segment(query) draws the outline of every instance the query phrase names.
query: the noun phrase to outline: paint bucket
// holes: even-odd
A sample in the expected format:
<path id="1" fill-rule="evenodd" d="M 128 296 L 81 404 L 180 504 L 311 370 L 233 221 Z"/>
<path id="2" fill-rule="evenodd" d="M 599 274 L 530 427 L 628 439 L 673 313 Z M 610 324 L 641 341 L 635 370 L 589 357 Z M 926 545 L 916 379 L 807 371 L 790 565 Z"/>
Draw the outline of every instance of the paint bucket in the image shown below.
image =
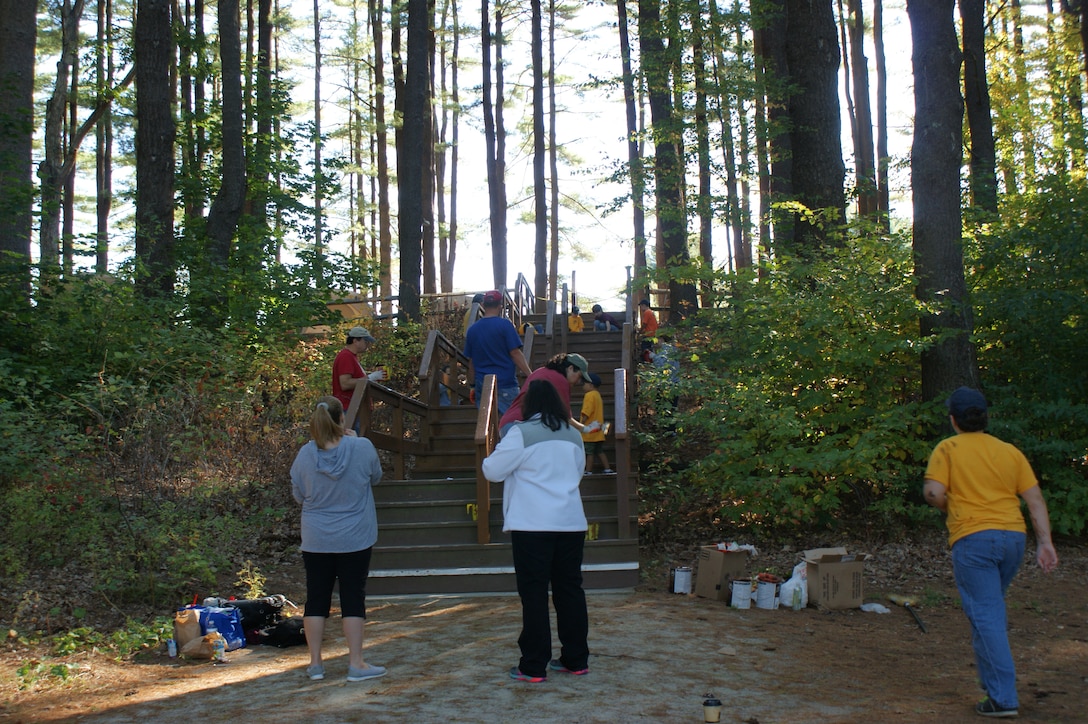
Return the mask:
<path id="1" fill-rule="evenodd" d="M 766 609 L 777 609 L 779 606 L 779 583 L 766 581 L 758 581 L 755 596 L 757 608 Z"/>
<path id="2" fill-rule="evenodd" d="M 735 580 L 731 582 L 731 606 L 736 608 L 745 609 L 749 609 L 751 605 L 752 592 L 750 580 Z"/>
<path id="3" fill-rule="evenodd" d="M 680 594 L 690 594 L 692 590 L 692 567 L 678 567 L 673 570 L 673 581 L 672 592 Z"/>

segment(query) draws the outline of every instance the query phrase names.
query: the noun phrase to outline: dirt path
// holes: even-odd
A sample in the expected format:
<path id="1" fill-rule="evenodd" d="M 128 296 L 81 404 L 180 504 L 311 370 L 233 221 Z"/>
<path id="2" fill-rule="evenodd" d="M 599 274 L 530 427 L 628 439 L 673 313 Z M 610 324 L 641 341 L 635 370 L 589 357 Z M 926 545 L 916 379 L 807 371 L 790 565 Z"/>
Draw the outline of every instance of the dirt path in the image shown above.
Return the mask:
<path id="1" fill-rule="evenodd" d="M 878 601 L 894 590 L 918 596 L 928 635 L 900 608 L 885 614 L 845 611 L 736 610 L 723 603 L 663 591 L 667 561 L 645 562 L 646 583 L 635 591 L 590 594 L 590 675 L 581 677 L 553 675 L 543 684 L 512 683 L 505 673 L 517 662 L 520 607 L 516 597 L 371 599 L 366 643 L 368 661 L 387 666 L 390 674 L 372 682 L 346 683 L 346 650 L 334 618 L 326 632 L 326 680 L 311 683 L 301 672 L 307 662 L 306 650 L 260 647 L 230 652 L 226 665 L 170 660 L 164 651 L 150 651 L 120 663 L 89 652 L 70 657 L 76 672 L 65 685 L 45 676 L 26 689 L 16 671 L 36 654 L 10 639 L 0 651 L 0 722 L 184 723 L 238 719 L 265 722 L 701 722 L 703 694 L 715 694 L 726 704 L 720 721 L 771 724 L 777 722 L 955 722 L 976 720 L 971 708 L 979 697 L 967 624 L 960 609 L 945 548 L 939 540 L 932 545 L 888 544 L 866 565 L 865 598 Z M 1088 549 L 1064 546 L 1060 571 L 1046 577 L 1029 561 L 1009 592 L 1010 629 L 1017 669 L 1022 722 L 1088 722 Z M 294 567 L 270 583 L 270 589 L 300 601 L 302 573 Z M 786 574 L 796 553 L 782 553 L 780 562 L 764 556 L 758 567 L 778 567 Z"/>
<path id="2" fill-rule="evenodd" d="M 884 614 L 847 611 L 739 610 L 693 596 L 672 595 L 648 585 L 639 591 L 590 595 L 591 673 L 584 677 L 553 675 L 545 684 L 511 682 L 505 672 L 516 663 L 520 610 L 516 597 L 418 598 L 371 601 L 367 631 L 367 659 L 390 668 L 387 677 L 372 682 L 346 683 L 346 651 L 333 620 L 329 628 L 327 680 L 312 683 L 301 674 L 308 659 L 304 650 L 261 647 L 231 652 L 225 665 L 179 662 L 154 651 L 123 663 L 89 655 L 71 659 L 82 668 L 69 684 L 18 691 L 15 671 L 26 652 L 4 651 L 0 722 L 184 723 L 238 719 L 263 722 L 561 722 L 702 721 L 701 696 L 712 692 L 725 702 L 722 721 L 770 724 L 777 722 L 949 722 L 975 719 L 970 709 L 978 698 L 967 628 L 945 560 L 924 570 L 888 571 L 877 554 L 866 581 L 866 596 L 877 599 L 893 589 L 926 596 L 920 612 L 930 632 L 923 634 L 903 609 Z M 1020 679 L 1021 721 L 1083 722 L 1088 698 L 1088 604 L 1085 550 L 1065 550 L 1060 572 L 1048 578 L 1028 564 L 1010 592 L 1010 628 Z"/>

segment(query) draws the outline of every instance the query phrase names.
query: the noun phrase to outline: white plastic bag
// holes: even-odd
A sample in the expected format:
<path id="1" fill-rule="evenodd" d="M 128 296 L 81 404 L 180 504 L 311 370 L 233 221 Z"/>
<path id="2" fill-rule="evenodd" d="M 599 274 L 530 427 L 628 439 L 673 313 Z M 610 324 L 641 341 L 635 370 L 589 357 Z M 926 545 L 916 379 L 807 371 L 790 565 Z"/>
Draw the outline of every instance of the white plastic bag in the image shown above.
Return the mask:
<path id="1" fill-rule="evenodd" d="M 797 611 L 806 607 L 808 603 L 807 582 L 807 564 L 804 560 L 794 567 L 791 578 L 780 586 L 780 601 L 783 608 L 789 607 Z"/>

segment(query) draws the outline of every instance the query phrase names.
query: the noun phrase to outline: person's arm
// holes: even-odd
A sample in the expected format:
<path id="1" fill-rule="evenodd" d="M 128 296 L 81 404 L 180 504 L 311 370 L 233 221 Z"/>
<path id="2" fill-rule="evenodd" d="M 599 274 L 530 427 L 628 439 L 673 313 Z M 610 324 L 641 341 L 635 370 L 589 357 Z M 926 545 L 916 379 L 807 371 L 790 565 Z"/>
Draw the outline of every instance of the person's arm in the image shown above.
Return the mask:
<path id="1" fill-rule="evenodd" d="M 947 512 L 947 488 L 941 483 L 935 480 L 929 479 L 924 480 L 924 487 L 923 491 L 926 502 L 930 505 L 942 511 Z"/>
<path id="2" fill-rule="evenodd" d="M 532 374 L 532 370 L 526 360 L 523 350 L 519 347 L 511 350 L 510 355 L 514 363 L 516 368 L 520 371 L 527 377 Z"/>
<path id="3" fill-rule="evenodd" d="M 512 426 L 508 433 L 502 438 L 490 455 L 482 461 L 481 469 L 486 479 L 493 482 L 502 482 L 520 466 L 524 451 L 523 439 L 520 431 L 516 426 Z"/>
<path id="4" fill-rule="evenodd" d="M 1048 511 L 1044 498 L 1038 484 L 1020 494 L 1028 507 L 1032 523 L 1037 545 L 1036 559 L 1039 566 L 1048 573 L 1054 570 L 1058 565 L 1058 557 L 1052 541 Z"/>
<path id="5" fill-rule="evenodd" d="M 340 386 L 342 390 L 346 391 L 355 389 L 358 380 L 364 379 L 364 377 L 355 378 L 350 374 L 339 374 Z"/>

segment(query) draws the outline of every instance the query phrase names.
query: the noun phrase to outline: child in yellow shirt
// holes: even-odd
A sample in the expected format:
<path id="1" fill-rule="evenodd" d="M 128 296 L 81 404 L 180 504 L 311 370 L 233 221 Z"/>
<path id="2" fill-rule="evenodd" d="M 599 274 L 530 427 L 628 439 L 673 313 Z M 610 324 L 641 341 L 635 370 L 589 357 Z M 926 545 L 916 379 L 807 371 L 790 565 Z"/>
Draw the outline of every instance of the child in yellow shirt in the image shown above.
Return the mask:
<path id="1" fill-rule="evenodd" d="M 589 373 L 590 382 L 583 384 L 587 390 L 584 395 L 580 416 L 580 421 L 584 426 L 582 435 L 586 458 L 585 469 L 585 474 L 592 474 L 594 456 L 598 458 L 604 466 L 602 474 L 610 474 L 614 472 L 610 467 L 604 448 L 605 435 L 603 400 L 599 390 L 601 383 L 601 379 L 596 373 Z"/>
<path id="2" fill-rule="evenodd" d="M 569 332 L 574 333 L 582 332 L 584 329 L 584 321 L 580 315 L 580 311 L 578 307 L 573 307 L 568 318 L 568 328 Z"/>

